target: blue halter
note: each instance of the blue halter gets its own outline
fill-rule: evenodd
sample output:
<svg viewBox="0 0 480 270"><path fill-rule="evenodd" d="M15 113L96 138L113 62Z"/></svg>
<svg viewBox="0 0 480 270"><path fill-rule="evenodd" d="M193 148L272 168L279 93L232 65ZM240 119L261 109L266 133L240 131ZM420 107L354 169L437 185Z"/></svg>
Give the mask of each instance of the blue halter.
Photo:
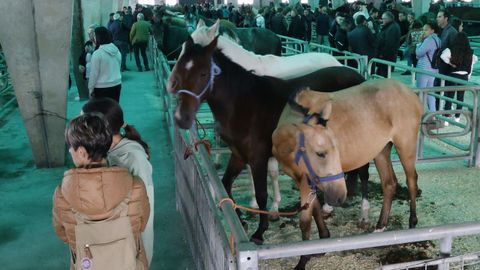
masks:
<svg viewBox="0 0 480 270"><path fill-rule="evenodd" d="M308 171L309 175L307 175L307 180L308 178L310 188L315 191L317 190L317 185L322 183L327 182L338 180L344 178L344 173L342 172L338 174L321 177L316 174L312 166L309 158L306 152L305 143L305 137L303 132L300 132L299 139L299 148L295 156L295 161L298 166L302 158ZM316 115L305 115L303 123L307 123L311 118Z"/></svg>
<svg viewBox="0 0 480 270"><path fill-rule="evenodd" d="M201 93L197 95L191 91L184 89L180 90L175 94L179 95L183 93L195 97L199 105L201 102L201 98L207 91L212 89L214 84L214 78L221 73L221 69L212 59L211 63L210 72L210 78L207 84L204 88Z"/></svg>

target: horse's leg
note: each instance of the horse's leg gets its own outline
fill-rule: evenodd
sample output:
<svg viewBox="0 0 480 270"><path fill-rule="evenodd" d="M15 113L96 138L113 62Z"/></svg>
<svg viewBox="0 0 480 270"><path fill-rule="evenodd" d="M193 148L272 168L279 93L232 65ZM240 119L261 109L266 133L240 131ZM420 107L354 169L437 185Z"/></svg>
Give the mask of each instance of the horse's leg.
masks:
<svg viewBox="0 0 480 270"><path fill-rule="evenodd" d="M356 194L357 188L357 181L359 173L359 170L357 169L355 170L350 171L346 174L345 181L346 179L347 191L347 195L348 197L352 197Z"/></svg>
<svg viewBox="0 0 480 270"><path fill-rule="evenodd" d="M256 209L258 209L258 205L256 199L254 179L253 180L252 171L250 165L247 165L247 168L250 180L252 192L252 194L250 202L250 207Z"/></svg>
<svg viewBox="0 0 480 270"><path fill-rule="evenodd" d="M397 181L392 165L390 157L392 145L392 143L388 143L383 150L379 153L375 159L375 164L381 180L383 195L383 203L380 216L375 231L384 231L387 225L392 203L393 198L396 190Z"/></svg>
<svg viewBox="0 0 480 270"><path fill-rule="evenodd" d="M279 169L278 162L274 157L270 157L268 161L268 170L271 180L272 187L273 193L273 200L272 205L270 211L273 214L270 216L270 220L273 221L279 220L279 218L278 214L274 214L279 212L279 204L281 200L281 195L279 187Z"/></svg>
<svg viewBox="0 0 480 270"><path fill-rule="evenodd" d="M254 181L256 199L260 210L266 211L268 193L267 190L267 175L268 157L257 157L257 159L250 164ZM256 232L252 236L250 240L257 244L263 244L263 234L268 228L268 214L260 214L259 226Z"/></svg>
<svg viewBox="0 0 480 270"><path fill-rule="evenodd" d="M406 175L407 183L410 199L410 207L409 228L414 228L417 224L418 221L416 211L416 200L418 189L417 183L418 177L416 170L415 164L416 160L416 144L412 144L411 142L417 142L417 132L413 132L409 139L406 135L399 136L398 140L394 139L395 145L402 165Z"/></svg>
<svg viewBox="0 0 480 270"><path fill-rule="evenodd" d="M369 227L369 216L368 216L370 205L369 207L368 194L369 167L369 163L367 163L367 164L359 168L358 171L360 177L361 183L362 195L361 216L360 223L360 227L366 229Z"/></svg>
<svg viewBox="0 0 480 270"><path fill-rule="evenodd" d="M310 240L312 215L315 215L315 220L319 229L320 237L329 237L329 233L323 221L321 214L318 200L316 198L316 193L313 202L310 194L311 190L307 182L306 177L303 177L299 186L301 199L301 206L304 206L305 204L309 204L308 208L301 211L300 216L300 227L302 234L302 240ZM302 255L294 270L304 270L307 263L310 259L312 255ZM322 221L318 223L317 219Z"/></svg>
<svg viewBox="0 0 480 270"><path fill-rule="evenodd" d="M239 174L241 172L245 165L245 163L239 156L232 153L224 175L222 179L222 182L229 197L233 199L231 192L233 181ZM240 217L241 213L238 210L237 213Z"/></svg>

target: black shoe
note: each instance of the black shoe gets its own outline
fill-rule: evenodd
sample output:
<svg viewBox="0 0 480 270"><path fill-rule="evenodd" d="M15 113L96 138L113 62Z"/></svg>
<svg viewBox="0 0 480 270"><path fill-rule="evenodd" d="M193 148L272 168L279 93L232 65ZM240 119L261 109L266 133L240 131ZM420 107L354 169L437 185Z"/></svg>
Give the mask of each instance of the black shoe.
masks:
<svg viewBox="0 0 480 270"><path fill-rule="evenodd" d="M147 67L146 66L145 71L149 71L151 70Z"/></svg>
<svg viewBox="0 0 480 270"><path fill-rule="evenodd" d="M141 72L144 70L140 67L139 69L138 67L138 71Z"/></svg>
<svg viewBox="0 0 480 270"><path fill-rule="evenodd" d="M411 72L410 71L406 71L401 74L402 75L411 75Z"/></svg>
<svg viewBox="0 0 480 270"><path fill-rule="evenodd" d="M125 68L124 66L123 71L130 71L130 69L126 67Z"/></svg>

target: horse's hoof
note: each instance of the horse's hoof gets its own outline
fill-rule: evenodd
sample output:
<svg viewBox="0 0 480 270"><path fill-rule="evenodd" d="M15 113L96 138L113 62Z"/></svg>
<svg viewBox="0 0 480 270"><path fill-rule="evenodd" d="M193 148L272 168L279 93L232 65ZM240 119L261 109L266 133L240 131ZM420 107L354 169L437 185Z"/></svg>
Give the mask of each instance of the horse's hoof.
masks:
<svg viewBox="0 0 480 270"><path fill-rule="evenodd" d="M357 223L358 228L363 229L361 230L368 231L370 227L370 226L369 222L366 221L362 219L363 220L360 220L358 224Z"/></svg>
<svg viewBox="0 0 480 270"><path fill-rule="evenodd" d="M274 222L279 221L280 219L280 215L279 217L278 212L276 212L270 215L269 216L269 221Z"/></svg>
<svg viewBox="0 0 480 270"><path fill-rule="evenodd" d="M301 267L297 265L294 269L295 270L305 270L305 267Z"/></svg>
<svg viewBox="0 0 480 270"><path fill-rule="evenodd" d="M250 240L252 242L256 244L257 245L263 245L264 241L263 239L260 239L252 236Z"/></svg>

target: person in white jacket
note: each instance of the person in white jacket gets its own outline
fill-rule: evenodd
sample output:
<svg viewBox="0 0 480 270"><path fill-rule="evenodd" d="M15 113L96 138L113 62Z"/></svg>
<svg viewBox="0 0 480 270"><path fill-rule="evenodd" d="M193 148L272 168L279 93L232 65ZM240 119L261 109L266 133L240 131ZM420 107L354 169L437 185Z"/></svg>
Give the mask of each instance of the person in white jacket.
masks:
<svg viewBox="0 0 480 270"><path fill-rule="evenodd" d="M152 175L152 167L149 161L149 146L142 140L140 135L134 127L125 123L122 110L119 104L111 98L95 98L87 102L82 108L82 113L93 113L98 112L103 114L113 133L112 144L107 156L108 166L118 166L127 168L132 175L140 177L143 181L145 185L150 205L150 215L145 229L141 236L144 245L146 256L150 266L153 255L154 231L154 187ZM122 128L125 132L125 135L121 135L120 131Z"/></svg>
<svg viewBox="0 0 480 270"><path fill-rule="evenodd" d="M112 42L112 36L108 29L104 27L97 27L95 30L95 38L94 38L96 49L93 53L91 59L91 64L90 77L88 83L89 92L91 97L99 98L100 97L109 97L119 102L121 87L121 54L117 47Z"/></svg>

